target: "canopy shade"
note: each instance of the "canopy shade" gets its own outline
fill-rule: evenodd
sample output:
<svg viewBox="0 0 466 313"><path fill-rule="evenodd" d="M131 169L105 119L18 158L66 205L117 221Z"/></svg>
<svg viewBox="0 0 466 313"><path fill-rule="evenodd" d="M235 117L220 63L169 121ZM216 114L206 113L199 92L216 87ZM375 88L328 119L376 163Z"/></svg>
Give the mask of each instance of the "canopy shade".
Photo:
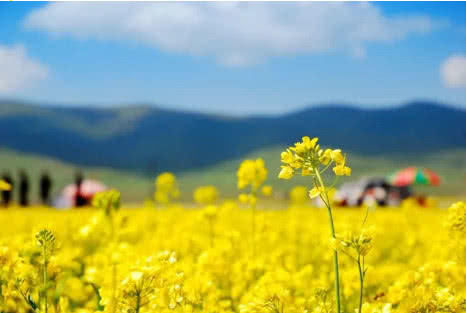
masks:
<svg viewBox="0 0 466 313"><path fill-rule="evenodd" d="M389 176L389 180L392 185L402 187L400 186L419 185L427 185L438 186L441 182L440 178L436 173L429 169L425 168L409 167L398 171Z"/></svg>

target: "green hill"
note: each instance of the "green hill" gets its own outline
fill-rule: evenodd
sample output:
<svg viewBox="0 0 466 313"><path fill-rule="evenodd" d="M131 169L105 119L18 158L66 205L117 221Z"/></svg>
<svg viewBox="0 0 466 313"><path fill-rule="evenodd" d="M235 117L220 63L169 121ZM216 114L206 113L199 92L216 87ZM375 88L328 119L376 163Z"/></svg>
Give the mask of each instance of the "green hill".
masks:
<svg viewBox="0 0 466 313"><path fill-rule="evenodd" d="M392 155L388 157L361 156L352 153L348 157L348 161L353 170L353 176L342 181L348 181L366 175L378 175L383 176L397 169L412 165L429 167L437 172L442 178L444 182L440 187L416 187L417 191L428 194L466 196L466 149L451 150L422 155L407 154L403 155ZM32 185L32 200L36 201L38 177L43 169L47 169L53 177L55 184L54 193L57 194L62 187L72 182L77 166L50 158L34 155L25 154L5 149L0 149L0 169L7 169L16 176L17 169L23 168L29 173ZM236 184L236 169L243 158L222 162L216 165L178 173L183 200L189 201L191 199L192 191L196 186L210 184L218 186L223 196L233 196L237 195ZM101 167L78 167L84 172L86 177L100 180L110 186L122 191L124 202L140 202L152 196L153 188L153 179L133 172L124 171ZM299 184L309 184L308 178L299 177L290 181L279 180L277 176L280 166L280 147L273 147L265 149L258 150L245 156L244 158L263 157L269 170L268 183L274 186L276 192L283 194L293 186Z"/></svg>
<svg viewBox="0 0 466 313"><path fill-rule="evenodd" d="M302 135L316 136L329 145L339 147L353 154L377 156L396 155L407 153L434 153L440 150L466 149L466 111L427 101L409 103L403 106L380 109L365 109L343 105L312 106L304 110L279 116L230 118L187 112L163 110L150 106L133 106L113 108L42 106L0 101L0 146L25 153L45 156L82 166L109 167L127 171L137 171L150 177L164 170L181 172L240 158L249 153L269 147L286 145L300 139Z"/></svg>

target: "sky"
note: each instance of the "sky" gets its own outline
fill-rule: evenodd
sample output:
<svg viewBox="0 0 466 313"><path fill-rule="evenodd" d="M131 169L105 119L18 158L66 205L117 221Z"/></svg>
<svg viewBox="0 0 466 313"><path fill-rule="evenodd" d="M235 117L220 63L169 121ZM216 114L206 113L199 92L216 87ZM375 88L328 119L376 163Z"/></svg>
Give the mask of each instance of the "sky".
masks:
<svg viewBox="0 0 466 313"><path fill-rule="evenodd" d="M236 115L280 114L315 105L348 104L372 108L400 105L415 100L431 100L466 109L466 2L426 2L314 3L292 2L246 3L230 2L202 3L188 2L166 3L66 3L0 2L0 99L22 100L45 105L77 106L110 106L150 104L172 109Z"/></svg>

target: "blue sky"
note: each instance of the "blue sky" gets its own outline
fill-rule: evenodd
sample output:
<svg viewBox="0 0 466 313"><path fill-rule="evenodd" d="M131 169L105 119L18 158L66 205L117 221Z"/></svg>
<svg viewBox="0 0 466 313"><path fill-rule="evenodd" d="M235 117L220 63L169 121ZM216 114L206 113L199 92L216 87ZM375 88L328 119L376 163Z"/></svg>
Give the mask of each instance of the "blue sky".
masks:
<svg viewBox="0 0 466 313"><path fill-rule="evenodd" d="M413 100L432 100L466 108L466 3L413 2L339 3L231 3L227 4L183 3L90 4L86 3L22 3L14 2L0 2L0 69L0 98L26 100L44 104L69 105L95 105L106 106L148 103L176 109L239 115L258 114L279 114L312 105L332 103L348 103L368 107L397 105Z"/></svg>

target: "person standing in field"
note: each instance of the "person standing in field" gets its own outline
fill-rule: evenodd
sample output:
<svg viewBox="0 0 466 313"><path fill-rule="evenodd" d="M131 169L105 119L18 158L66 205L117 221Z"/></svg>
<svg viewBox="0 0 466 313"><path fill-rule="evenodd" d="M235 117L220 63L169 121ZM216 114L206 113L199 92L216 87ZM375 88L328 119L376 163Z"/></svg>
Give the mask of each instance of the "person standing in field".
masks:
<svg viewBox="0 0 466 313"><path fill-rule="evenodd" d="M52 181L47 171L44 171L41 176L40 179L40 187L39 194L42 204L47 206L50 205L50 193L52 185Z"/></svg>
<svg viewBox="0 0 466 313"><path fill-rule="evenodd" d="M2 190L2 206L7 207L8 207L12 199L12 195L14 186L13 181L10 174L8 172L4 172L2 176L2 180L6 182L6 183L10 185L10 190Z"/></svg>
<svg viewBox="0 0 466 313"><path fill-rule="evenodd" d="M84 196L82 192L82 190L83 176L81 172L78 172L75 177L76 192L75 197L75 206L78 207L82 207L86 205L88 201L87 200Z"/></svg>
<svg viewBox="0 0 466 313"><path fill-rule="evenodd" d="M19 173L19 191L18 196L19 194L19 204L22 206L28 206L29 204L29 180L27 175L25 171L22 169Z"/></svg>

